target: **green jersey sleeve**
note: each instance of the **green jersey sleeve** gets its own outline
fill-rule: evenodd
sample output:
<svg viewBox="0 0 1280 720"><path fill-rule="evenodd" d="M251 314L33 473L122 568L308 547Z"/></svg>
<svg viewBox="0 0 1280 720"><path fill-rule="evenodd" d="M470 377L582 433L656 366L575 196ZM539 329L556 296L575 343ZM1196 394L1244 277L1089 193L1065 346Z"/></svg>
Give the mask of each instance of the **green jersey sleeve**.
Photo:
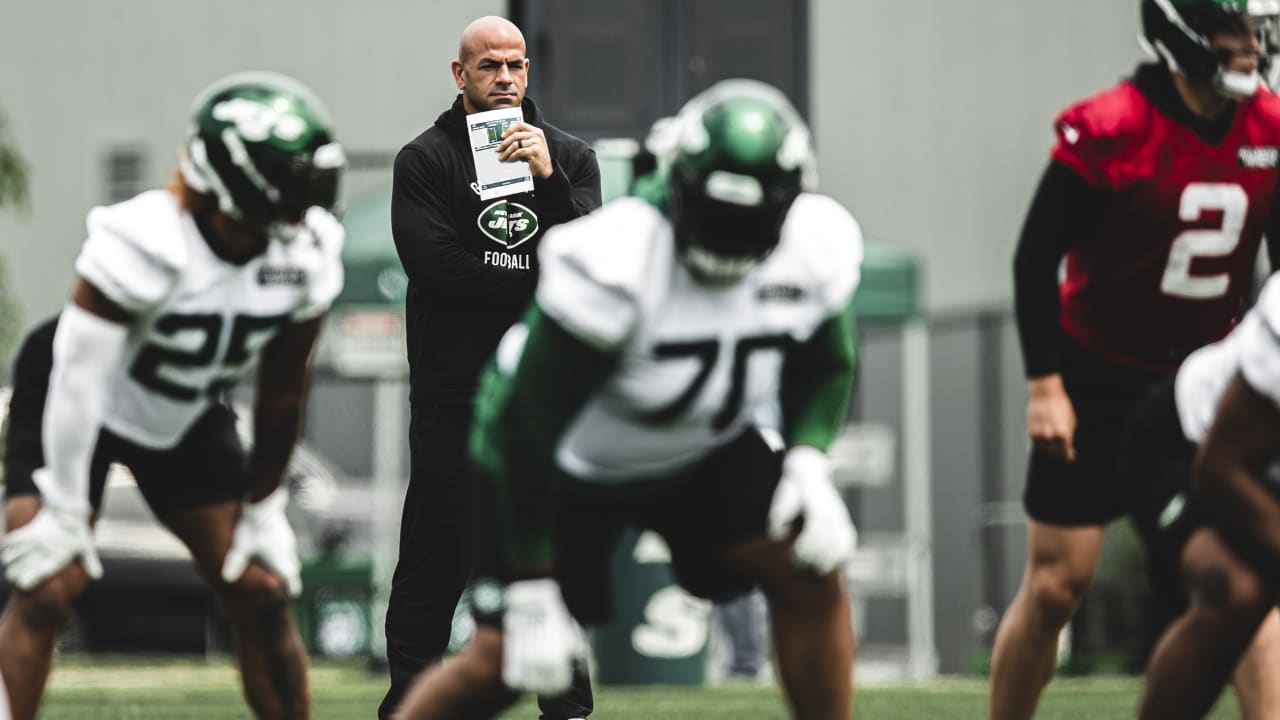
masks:
<svg viewBox="0 0 1280 720"><path fill-rule="evenodd" d="M549 569L554 559L553 527L564 476L555 464L555 452L562 436L598 386L607 378L615 363L615 357L572 335L534 303L527 312L523 322L508 332L482 378L470 441L472 460L495 476L499 530L513 572L530 575Z"/></svg>
<svg viewBox="0 0 1280 720"><path fill-rule="evenodd" d="M851 301L842 311L829 317L807 341L792 348L784 362L780 393L784 432L788 447L804 444L813 446L824 451L828 450L844 421L857 373L857 358L853 307Z"/></svg>

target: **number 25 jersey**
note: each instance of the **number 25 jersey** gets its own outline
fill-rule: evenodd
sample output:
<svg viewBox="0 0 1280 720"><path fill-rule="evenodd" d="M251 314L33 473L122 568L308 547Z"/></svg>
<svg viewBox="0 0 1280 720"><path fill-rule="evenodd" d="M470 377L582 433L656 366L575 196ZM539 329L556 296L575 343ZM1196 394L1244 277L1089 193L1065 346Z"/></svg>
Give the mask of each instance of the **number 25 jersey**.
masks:
<svg viewBox="0 0 1280 720"><path fill-rule="evenodd" d="M657 209L640 199L625 198L548 233L539 252L541 271L536 297L541 309L572 335L617 357L617 366L582 409L561 440L555 456L560 467L579 479L607 484L659 476L688 467L716 447L736 436L759 411L777 399L784 358L790 347L809 340L822 323L846 309L858 284L862 254L862 236L852 216L834 200L817 194L801 194L788 212L777 248L737 284L719 286L704 285L694 278L678 257L670 224Z"/></svg>
<svg viewBox="0 0 1280 720"><path fill-rule="evenodd" d="M1143 66L1134 78L1068 108L1056 119L1057 143L1052 157L1114 197L1093 233L1076 239L1067 256L1065 282L1060 286L1062 328L1083 345L1114 360L1155 370L1172 370L1187 353L1226 334L1242 314L1259 244L1275 202L1280 144L1280 99L1262 87L1254 98L1235 103L1225 134L1216 145L1190 127L1195 119L1179 122L1170 117L1171 107L1185 114L1162 66ZM1169 95L1165 104L1152 99Z"/></svg>
<svg viewBox="0 0 1280 720"><path fill-rule="evenodd" d="M142 445L159 449L172 447L221 391L236 383L256 361L263 347L285 324L314 318L326 311L342 287L342 227L330 213L316 206L308 210L300 233L288 243L272 240L264 253L238 266L216 256L174 194L155 189L119 204L91 209L87 220L88 236L74 265L78 274L135 317L130 329L125 356L112 384L103 424L114 433Z"/></svg>

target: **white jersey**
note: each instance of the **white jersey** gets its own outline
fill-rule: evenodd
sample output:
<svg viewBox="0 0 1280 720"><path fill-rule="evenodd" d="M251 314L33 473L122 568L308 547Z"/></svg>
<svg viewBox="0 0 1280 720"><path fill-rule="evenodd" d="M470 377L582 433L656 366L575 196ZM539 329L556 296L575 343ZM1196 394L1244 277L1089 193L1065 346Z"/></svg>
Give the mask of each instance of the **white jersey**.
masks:
<svg viewBox="0 0 1280 720"><path fill-rule="evenodd" d="M237 382L255 362L265 344L284 324L313 318L325 312L343 286L341 255L343 228L329 212L315 206L307 212L303 231L289 243L271 241L265 253L239 266L217 258L173 193L156 189L115 205L95 208L87 215L88 236L75 263L76 272L137 319L130 328L126 353L110 389L103 424L114 433L145 446L160 449L173 447L221 390Z"/></svg>
<svg viewBox="0 0 1280 720"><path fill-rule="evenodd" d="M684 468L741 432L751 418L776 400L786 346L808 340L822 323L848 306L859 281L862 246L861 232L851 215L830 197L803 193L788 212L777 248L741 282L720 288L699 283L678 259L669 221L654 207L634 197L616 201L582 219L550 230L539 250L541 276L537 292L538 305L570 333L597 348L618 354L618 366L573 422L557 450L557 463L570 474L588 481L613 482L662 474Z"/></svg>
<svg viewBox="0 0 1280 720"><path fill-rule="evenodd" d="M1199 349L1187 358L1179 369L1175 382L1175 395L1180 422L1187 439L1198 444L1203 440L1214 419L1221 397L1237 371L1254 390L1280 405L1280 285L1279 276L1273 275L1267 282L1255 306L1248 311L1239 324L1228 336L1217 342Z"/></svg>

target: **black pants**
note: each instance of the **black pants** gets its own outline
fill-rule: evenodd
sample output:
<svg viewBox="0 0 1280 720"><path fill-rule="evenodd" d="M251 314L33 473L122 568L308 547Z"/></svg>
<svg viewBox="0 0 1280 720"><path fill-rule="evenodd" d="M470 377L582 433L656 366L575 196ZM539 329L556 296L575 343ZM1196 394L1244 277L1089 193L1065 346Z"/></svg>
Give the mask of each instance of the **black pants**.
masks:
<svg viewBox="0 0 1280 720"><path fill-rule="evenodd" d="M472 405L416 405L412 406L409 432L410 477L402 514L399 558L394 572L386 619L387 656L392 684L378 711L380 718L390 718L417 675L427 666L440 660L448 646L454 610L469 577L471 566L467 539L468 477L467 448L472 416ZM593 700L585 669L575 672L574 685L562 696L538 699L544 718L551 720L584 717L591 712Z"/></svg>

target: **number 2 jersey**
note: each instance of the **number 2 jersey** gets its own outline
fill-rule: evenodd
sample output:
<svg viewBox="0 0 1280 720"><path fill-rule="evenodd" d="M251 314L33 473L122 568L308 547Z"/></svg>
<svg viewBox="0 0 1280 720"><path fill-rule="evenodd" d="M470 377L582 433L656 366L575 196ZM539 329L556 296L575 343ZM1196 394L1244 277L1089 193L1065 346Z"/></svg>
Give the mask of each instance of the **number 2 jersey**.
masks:
<svg viewBox="0 0 1280 720"><path fill-rule="evenodd" d="M266 343L287 323L304 321L324 313L342 288L341 248L344 236L340 223L328 212L316 206L307 211L301 231L291 242L272 240L264 253L238 266L215 255L176 196L165 190L152 190L120 203L91 210L87 217L88 235L75 264L76 272L136 318L130 329L125 357L112 382L103 423L111 432L144 446L160 449L172 447L221 391L238 381L255 361Z"/></svg>
<svg viewBox="0 0 1280 720"><path fill-rule="evenodd" d="M613 358L614 366L559 436L555 463L571 476L590 482L614 484L672 474L689 466L741 432L760 410L778 401L785 361L796 347L811 340L823 325L845 317L859 279L863 243L857 224L845 209L825 195L801 194L787 214L777 248L737 284L721 286L700 284L679 259L670 224L659 210L641 199L625 198L549 233L539 251L541 273L535 299L540 310L576 339ZM499 346L496 367L509 372L522 342L517 328ZM849 385L844 383L843 397L830 399L845 407ZM521 432L521 428L499 428L498 432Z"/></svg>
<svg viewBox="0 0 1280 720"><path fill-rule="evenodd" d="M1143 65L1133 78L1068 108L1056 120L1058 142L1051 155L1090 184L1113 196L1095 231L1078 238L1067 253L1065 281L1060 286L1062 328L1084 346L1113 360L1157 370L1172 369L1189 351L1226 335L1243 311L1259 244L1276 200L1277 174L1280 170L1280 98L1262 87L1252 99L1237 102L1217 127L1192 117L1177 97L1165 67Z"/></svg>

